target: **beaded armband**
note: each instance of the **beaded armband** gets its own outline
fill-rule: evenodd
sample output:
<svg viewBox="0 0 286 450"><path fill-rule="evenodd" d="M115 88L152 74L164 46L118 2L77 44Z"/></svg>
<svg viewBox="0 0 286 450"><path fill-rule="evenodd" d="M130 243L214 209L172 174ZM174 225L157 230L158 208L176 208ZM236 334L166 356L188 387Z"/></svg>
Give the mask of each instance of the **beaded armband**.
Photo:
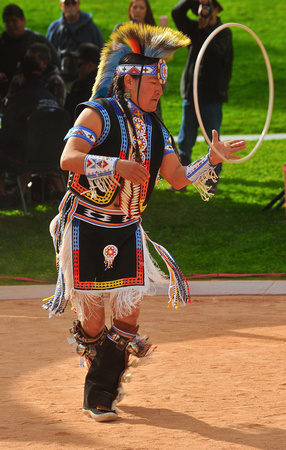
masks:
<svg viewBox="0 0 286 450"><path fill-rule="evenodd" d="M175 151L173 147L172 148L171 144L167 144L164 149L164 156L170 153L175 153Z"/></svg>
<svg viewBox="0 0 286 450"><path fill-rule="evenodd" d="M193 163L190 164L186 167L185 172L186 177L194 186L198 191L200 193L201 197L204 201L208 201L214 194L210 193L211 186L205 185L206 181L210 180L217 183L217 176L214 170L216 166L212 166L209 161L209 156L208 154Z"/></svg>
<svg viewBox="0 0 286 450"><path fill-rule="evenodd" d="M68 132L64 139L65 140L69 139L71 137L77 137L83 139L89 143L92 148L95 145L97 138L96 134L91 130L88 128L81 126L73 126Z"/></svg>
<svg viewBox="0 0 286 450"><path fill-rule="evenodd" d="M103 192L107 192L111 185L118 182L112 177L115 171L116 164L119 158L113 157L109 157L94 155L86 155L84 162L84 171L89 183L91 192L93 197L96 197L97 193L96 190L97 188Z"/></svg>

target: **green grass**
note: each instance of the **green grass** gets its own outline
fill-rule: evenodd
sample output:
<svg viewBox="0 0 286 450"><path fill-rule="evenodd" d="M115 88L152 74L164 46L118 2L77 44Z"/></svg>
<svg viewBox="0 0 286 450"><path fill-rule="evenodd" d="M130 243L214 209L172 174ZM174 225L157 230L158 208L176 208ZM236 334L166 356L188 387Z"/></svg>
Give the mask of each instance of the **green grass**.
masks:
<svg viewBox="0 0 286 450"><path fill-rule="evenodd" d="M198 193L191 187L184 193L166 193L164 180L160 189L155 189L152 199L143 215L143 226L153 240L165 246L173 254L184 273L192 275L197 274L226 273L239 274L254 273L286 273L285 244L286 240L285 209L262 211L263 207L284 188L283 167L285 160L285 141L264 141L257 153L247 162L240 164L224 164L219 187L219 194L208 202L202 202ZM58 211L54 204L32 206L26 216L20 210L0 212L0 275L8 277L0 280L0 285L18 282L11 277L25 277L54 283L56 274L54 252L48 229L50 220ZM268 81L264 59L257 44L249 33L239 28L232 27L235 55L229 102L224 105L224 114L221 134L258 134L263 130L268 104ZM274 107L269 133L284 133L286 128L285 109L286 100L285 95L284 24L281 5L262 0L254 5L244 0L237 2L223 0L222 21L240 23L252 29L262 42L267 51L272 67L275 89ZM179 84L187 53L187 49L180 49L169 64L169 83L162 100L164 121L174 135L178 134L181 118L181 99L179 95ZM127 20L126 13L128 1L115 4L110 0L100 3L86 0L81 4L84 10L92 13L106 40L115 24ZM59 5L53 0L45 0L39 3L34 0L17 2L24 9L27 19L27 26L45 34L50 22L59 17ZM167 14L171 19L171 10L175 2L153 0L152 5L155 18ZM205 144L197 143L194 150L194 158L207 152ZM252 149L255 143L249 141L247 149ZM170 19L170 27L174 25Z"/></svg>
<svg viewBox="0 0 286 450"><path fill-rule="evenodd" d="M168 248L180 265L184 273L195 274L228 273L236 274L263 273L286 273L285 245L286 244L285 209L262 211L266 204L283 189L283 179L281 159L285 153L285 142L265 142L264 148L246 163L233 165L224 164L219 187L219 193L208 202L202 202L196 191L190 185L186 193L168 193L164 191L165 184L155 193L143 219L144 228L150 231L151 236L160 243ZM204 144L199 144L198 154L202 154L204 150ZM268 164L263 164L267 159L270 152L273 156Z"/></svg>

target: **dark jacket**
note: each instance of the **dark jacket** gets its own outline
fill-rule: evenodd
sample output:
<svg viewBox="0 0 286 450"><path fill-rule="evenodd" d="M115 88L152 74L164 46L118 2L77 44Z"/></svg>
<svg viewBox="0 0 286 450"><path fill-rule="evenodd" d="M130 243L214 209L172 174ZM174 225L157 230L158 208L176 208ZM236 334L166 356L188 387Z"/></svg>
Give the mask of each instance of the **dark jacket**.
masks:
<svg viewBox="0 0 286 450"><path fill-rule="evenodd" d="M0 162L11 162L15 159L19 161L23 160L26 145L27 133L27 118L31 112L43 106L56 106L58 105L54 97L49 90L45 88L43 80L37 78L33 78L25 81L9 100L5 113L2 119L2 123L0 133Z"/></svg>
<svg viewBox="0 0 286 450"><path fill-rule="evenodd" d="M63 80L61 76L59 68L55 65L49 64L46 70L42 75L42 79L44 83L44 87L48 89L54 96L60 107L64 107L64 103L66 98L66 88ZM19 75L15 75L9 85L9 89L6 95L2 100L0 111L1 115L4 115L10 98L11 98L20 87L19 84Z"/></svg>
<svg viewBox="0 0 286 450"><path fill-rule="evenodd" d="M23 34L16 39L9 36L5 30L0 36L0 72L4 72L8 78L8 82L1 85L1 94L4 95L8 89L9 83L17 72L18 63L21 62L26 54L27 50L33 43L38 42L48 45L51 52L52 59L52 63L60 67L60 60L54 48L45 36L26 28Z"/></svg>
<svg viewBox="0 0 286 450"><path fill-rule="evenodd" d="M201 61L198 80L199 96L205 103L221 103L228 101L228 90L231 77L233 56L232 33L228 27L218 33L209 44ZM188 57L181 80L180 91L182 98L193 99L193 76L196 60L200 50L204 42L213 31L222 24L219 17L216 24L202 29L198 28L198 20L193 20L186 16L189 10L195 11L198 2L191 0L180 0L178 4L172 9L172 16L177 28L185 34L189 36L192 42L188 49Z"/></svg>
<svg viewBox="0 0 286 450"><path fill-rule="evenodd" d="M92 88L94 84L96 75L97 73L97 69L89 73L85 80L76 80L73 84L71 90L67 95L65 105L65 109L70 113L71 121L71 126L73 125L75 118L75 110L77 105L90 99L92 92Z"/></svg>
<svg viewBox="0 0 286 450"><path fill-rule="evenodd" d="M57 101L60 107L64 107L64 103L66 98L66 89L63 78L62 77L59 69L56 65L50 64L49 64L46 70L43 74L43 76L44 86L53 94Z"/></svg>

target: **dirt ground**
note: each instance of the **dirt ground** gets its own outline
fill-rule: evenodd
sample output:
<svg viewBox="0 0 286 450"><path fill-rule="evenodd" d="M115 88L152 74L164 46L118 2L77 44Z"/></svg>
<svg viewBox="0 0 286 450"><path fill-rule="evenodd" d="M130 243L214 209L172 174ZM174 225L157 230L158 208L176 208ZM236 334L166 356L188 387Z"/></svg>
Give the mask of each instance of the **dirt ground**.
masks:
<svg viewBox="0 0 286 450"><path fill-rule="evenodd" d="M83 385L86 371L80 367L74 344L68 345L69 329L76 316L70 309L60 317L48 318L48 313L41 308L41 300L0 300L1 340L0 392L1 398L0 421L0 449L113 449L117 450L194 449L243 449L284 450L286 446L286 413L285 344L286 304L284 296L210 297L194 297L190 306L176 310L167 308L167 297L157 296L144 298L140 320L141 335L149 335L157 348L147 363L132 371L132 380L123 387L129 393L120 404L120 420L109 423L97 423L82 414ZM111 320L107 310L108 326Z"/></svg>

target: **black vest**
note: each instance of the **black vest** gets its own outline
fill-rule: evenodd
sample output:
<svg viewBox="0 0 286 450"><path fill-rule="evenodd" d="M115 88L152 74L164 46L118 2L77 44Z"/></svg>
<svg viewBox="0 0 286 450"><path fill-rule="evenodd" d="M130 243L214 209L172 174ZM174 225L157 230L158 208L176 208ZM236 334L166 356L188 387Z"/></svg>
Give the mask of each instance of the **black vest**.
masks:
<svg viewBox="0 0 286 450"><path fill-rule="evenodd" d="M95 101L89 101L79 105L79 112L86 107L91 107L101 115L103 124L101 135L98 139L94 147L93 146L88 154L94 154L112 157L118 157L125 160L128 156L130 144L126 120L117 102L114 98L100 98ZM163 126L154 115L145 113L144 117L146 124L151 130L151 144L150 175L147 193L143 205L146 206L151 196L162 161L164 152L164 145ZM113 202L121 187L119 185L111 191L105 193L97 189L97 196L92 199L89 191L89 184L85 175L72 172L69 179L68 188L77 195L84 197L84 200L101 207L107 206ZM121 177L117 174L113 177L120 183ZM168 130L164 129L165 133Z"/></svg>

